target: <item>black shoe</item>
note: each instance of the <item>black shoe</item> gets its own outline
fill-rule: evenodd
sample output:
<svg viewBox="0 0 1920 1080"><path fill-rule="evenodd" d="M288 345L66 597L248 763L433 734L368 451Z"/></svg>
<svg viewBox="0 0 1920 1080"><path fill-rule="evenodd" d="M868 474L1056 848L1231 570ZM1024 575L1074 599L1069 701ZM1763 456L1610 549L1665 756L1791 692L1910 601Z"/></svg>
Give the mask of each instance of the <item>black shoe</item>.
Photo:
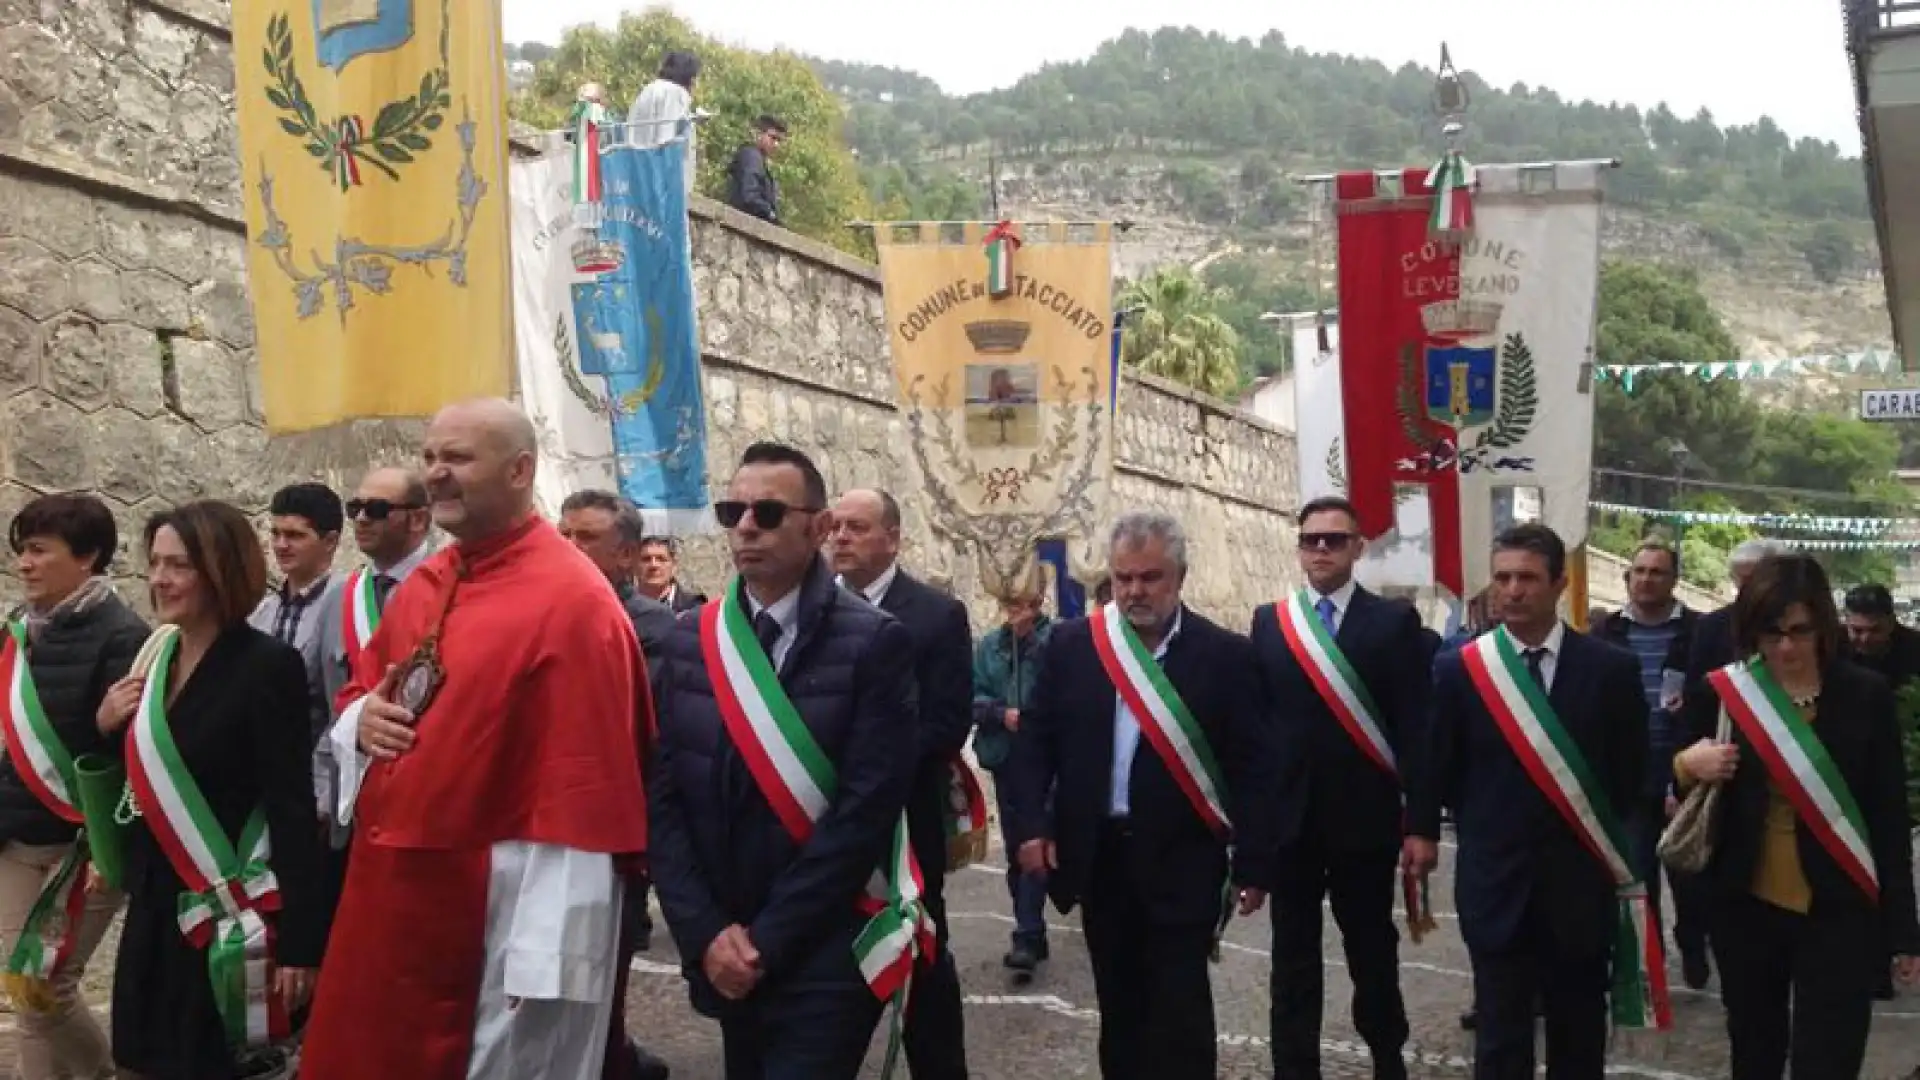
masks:
<svg viewBox="0 0 1920 1080"><path fill-rule="evenodd" d="M629 1074L638 1080L670 1080L670 1067L663 1061L629 1038L628 1042Z"/></svg>
<svg viewBox="0 0 1920 1080"><path fill-rule="evenodd" d="M1701 991L1707 987L1711 972L1708 957L1703 949L1683 950L1682 957L1682 974L1685 985L1692 990Z"/></svg>
<svg viewBox="0 0 1920 1080"><path fill-rule="evenodd" d="M1044 962L1050 958L1050 949L1046 938L1041 938L1030 948L1037 960Z"/></svg>
<svg viewBox="0 0 1920 1080"><path fill-rule="evenodd" d="M1017 974L1032 975L1038 965L1040 958L1030 946L1023 944L1015 944L1003 958L1003 965Z"/></svg>
<svg viewBox="0 0 1920 1080"><path fill-rule="evenodd" d="M1372 1056L1372 1080L1408 1080L1409 1073L1403 1057L1396 1052L1390 1055L1385 1053Z"/></svg>
<svg viewBox="0 0 1920 1080"><path fill-rule="evenodd" d="M1477 1026L1477 1009L1469 1009L1461 1014L1459 1020L1459 1026L1464 1031L1474 1031Z"/></svg>

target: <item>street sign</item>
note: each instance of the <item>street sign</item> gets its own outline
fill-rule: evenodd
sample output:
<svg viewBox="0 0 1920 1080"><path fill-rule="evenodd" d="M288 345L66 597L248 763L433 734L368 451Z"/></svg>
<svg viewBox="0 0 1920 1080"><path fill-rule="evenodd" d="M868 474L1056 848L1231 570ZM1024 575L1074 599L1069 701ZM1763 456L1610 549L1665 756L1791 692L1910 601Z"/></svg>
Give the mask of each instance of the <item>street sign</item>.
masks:
<svg viewBox="0 0 1920 1080"><path fill-rule="evenodd" d="M1920 388L1862 389L1859 410L1860 419L1870 421L1920 421Z"/></svg>

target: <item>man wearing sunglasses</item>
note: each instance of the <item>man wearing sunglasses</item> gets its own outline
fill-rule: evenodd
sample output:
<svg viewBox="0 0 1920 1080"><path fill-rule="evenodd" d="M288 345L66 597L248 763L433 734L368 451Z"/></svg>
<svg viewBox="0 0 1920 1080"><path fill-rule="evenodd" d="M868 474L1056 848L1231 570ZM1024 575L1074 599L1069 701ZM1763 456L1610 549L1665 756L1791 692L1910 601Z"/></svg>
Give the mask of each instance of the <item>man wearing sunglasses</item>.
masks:
<svg viewBox="0 0 1920 1080"><path fill-rule="evenodd" d="M897 838L918 758L912 637L897 620L840 586L821 551L834 525L821 475L808 456L788 446L761 442L748 448L715 510L738 575L719 598L675 624L657 693L659 734L650 783L650 865L667 923L679 949L695 1010L720 1021L728 1080L851 1080L858 1075L883 1006L856 959L856 944L870 921L860 902Z"/></svg>
<svg viewBox="0 0 1920 1080"><path fill-rule="evenodd" d="M352 650L365 642L346 626L356 606L370 605L376 619L397 587L430 553L428 539L431 525L424 483L418 474L403 468L380 468L367 473L344 509L355 545L368 562L340 587L329 592L318 613L317 638L324 652L320 671L330 710L350 677ZM328 883L336 903L344 879L350 830L332 822L339 776L330 739L317 741L314 756L315 787L329 842Z"/></svg>
<svg viewBox="0 0 1920 1080"><path fill-rule="evenodd" d="M1395 874L1402 847L1402 785L1423 729L1432 646L1411 604L1374 595L1353 579L1364 545L1353 508L1345 498L1323 497L1311 501L1299 512L1298 559L1307 586L1255 611L1251 631L1267 705L1280 728L1295 772L1282 787L1280 884L1273 898L1272 1045L1276 1080L1318 1080L1323 997L1322 902L1327 900L1342 934L1353 987L1353 1024L1370 1050L1376 1080L1399 1080L1407 1075L1401 1052L1410 1032L1400 985L1394 920Z"/></svg>
<svg viewBox="0 0 1920 1080"><path fill-rule="evenodd" d="M898 564L902 518L898 502L885 491L855 490L844 493L835 505L830 557L842 584L900 621L913 637L918 694L917 771L907 809L911 841L922 874L925 901L936 926L941 953L915 987L904 1036L908 1064L915 1080L964 1080L968 1076L960 985L952 958L946 952L948 929L943 889L948 857L948 831L955 768L968 768L959 756L972 726L971 629L964 605L903 571Z"/></svg>

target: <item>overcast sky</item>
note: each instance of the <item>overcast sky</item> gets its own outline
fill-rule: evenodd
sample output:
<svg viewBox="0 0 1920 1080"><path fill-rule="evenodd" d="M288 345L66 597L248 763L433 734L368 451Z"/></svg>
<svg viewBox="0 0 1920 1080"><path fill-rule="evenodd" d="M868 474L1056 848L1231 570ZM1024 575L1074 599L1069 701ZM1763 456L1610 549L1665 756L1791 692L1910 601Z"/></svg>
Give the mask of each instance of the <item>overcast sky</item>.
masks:
<svg viewBox="0 0 1920 1080"><path fill-rule="evenodd" d="M1859 149L1839 0L1361 0L1186 0L1175 7L1160 0L978 0L922 5L876 0L681 0L670 5L710 36L753 48L785 47L818 56L904 68L933 78L952 94L1004 87L1045 63L1078 60L1127 27L1153 28L1178 20L1205 30L1254 38L1278 28L1295 47L1376 58L1393 67L1410 60L1432 67L1444 38L1457 62L1502 87L1518 81L1551 87L1566 97L1626 101L1646 107L1664 100L1685 117L1705 104L1722 124L1748 122L1769 114L1789 133L1836 140L1850 155ZM506 40L556 42L565 27L584 22L613 22L621 11L642 9L645 0L503 0Z"/></svg>

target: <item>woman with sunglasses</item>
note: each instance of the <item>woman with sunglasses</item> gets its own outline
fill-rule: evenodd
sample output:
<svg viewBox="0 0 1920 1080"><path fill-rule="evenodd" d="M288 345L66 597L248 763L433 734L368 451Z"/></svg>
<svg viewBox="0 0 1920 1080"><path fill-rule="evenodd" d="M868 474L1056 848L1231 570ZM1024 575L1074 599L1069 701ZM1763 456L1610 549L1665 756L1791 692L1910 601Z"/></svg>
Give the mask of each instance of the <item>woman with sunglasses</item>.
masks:
<svg viewBox="0 0 1920 1080"><path fill-rule="evenodd" d="M1845 1080L1861 1075L1870 1025L1872 997L1889 947L1901 982L1920 976L1920 926L1916 919L1902 748L1892 693L1884 679L1841 658L1841 628L1827 577L1812 557L1795 553L1763 559L1734 603L1732 628L1740 660L1708 675L1711 693L1688 696L1687 721L1696 742L1675 757L1675 776L1684 789L1706 782L1722 785L1704 880L1712 895L1711 940L1727 1014L1733 1080ZM1731 738L1719 741L1723 712Z"/></svg>
<svg viewBox="0 0 1920 1080"><path fill-rule="evenodd" d="M6 755L0 759L0 947L7 989L19 1021L18 1075L24 1080L93 1079L114 1075L108 1039L79 992L86 965L121 902L119 892L100 886L86 893L79 916L71 925L55 915L33 917L37 900L50 892L48 913L60 911L76 889L87 890L87 874L72 872L78 821L72 760L84 753L118 753L94 725L95 714L110 687L128 673L148 628L115 592L107 573L117 545L117 528L107 505L90 495L60 494L35 498L14 515L8 534L26 603L8 619L0 649ZM32 969L64 951L65 957L44 974Z"/></svg>

